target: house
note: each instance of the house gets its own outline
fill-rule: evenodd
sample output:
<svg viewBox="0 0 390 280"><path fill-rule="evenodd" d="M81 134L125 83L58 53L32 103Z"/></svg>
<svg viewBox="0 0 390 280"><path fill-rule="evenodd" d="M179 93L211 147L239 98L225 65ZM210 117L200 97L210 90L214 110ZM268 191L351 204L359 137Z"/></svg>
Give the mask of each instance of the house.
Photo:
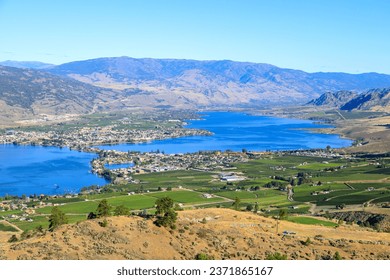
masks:
<svg viewBox="0 0 390 280"><path fill-rule="evenodd" d="M244 178L236 175L234 174L227 175L225 174L221 174L220 177L221 181L232 182L234 182L244 180Z"/></svg>
<svg viewBox="0 0 390 280"><path fill-rule="evenodd" d="M204 193L203 195L202 193L202 197L208 199L213 197L213 195L208 193Z"/></svg>

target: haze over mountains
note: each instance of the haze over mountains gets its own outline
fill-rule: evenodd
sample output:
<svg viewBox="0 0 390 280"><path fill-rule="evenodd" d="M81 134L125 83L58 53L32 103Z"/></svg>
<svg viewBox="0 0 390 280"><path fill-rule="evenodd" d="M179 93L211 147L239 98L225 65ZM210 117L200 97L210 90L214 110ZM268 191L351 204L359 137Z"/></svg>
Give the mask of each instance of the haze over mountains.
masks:
<svg viewBox="0 0 390 280"><path fill-rule="evenodd" d="M2 66L5 66L21 68L40 69L44 69L55 65L51 64L35 61L12 61L8 60L6 61L0 62L1 67Z"/></svg>
<svg viewBox="0 0 390 280"><path fill-rule="evenodd" d="M345 92L332 97L335 102L349 110L370 108L373 103L369 106L362 106L356 103L346 104L359 92L373 88L383 88L390 87L390 75L373 73L359 74L333 73L308 73L299 70L285 69L267 64L227 61L204 61L173 59L138 59L127 57L117 57L115 58L102 58L73 62L55 66L37 62L18 62L8 61L0 63L7 66L0 66L0 100L1 118L10 118L19 119L25 117L42 114L81 114L94 112L98 110L119 110L129 108L152 107L157 108L204 109L250 107L265 107L289 105L302 105L326 92L341 91ZM371 97L377 100L382 100L384 95L371 93Z"/></svg>

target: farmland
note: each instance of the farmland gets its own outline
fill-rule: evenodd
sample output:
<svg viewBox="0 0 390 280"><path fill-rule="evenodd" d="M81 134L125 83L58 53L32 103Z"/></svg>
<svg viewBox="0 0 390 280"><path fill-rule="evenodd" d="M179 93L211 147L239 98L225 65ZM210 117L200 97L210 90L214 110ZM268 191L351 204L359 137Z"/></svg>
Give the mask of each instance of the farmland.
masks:
<svg viewBox="0 0 390 280"><path fill-rule="evenodd" d="M52 198L44 200L41 206L35 209L34 214L30 214L28 219L20 219L21 211L2 211L0 216L21 230L30 230L39 226L48 227L48 218L54 205L67 215L70 223L86 220L89 213L94 212L102 199L106 199L113 209L121 204L131 210L135 214L144 209L153 214L156 200L166 196L172 198L175 203L184 209L216 207L221 208L231 208L234 201L239 201L239 209L243 211L253 209L256 204L260 213L267 216L278 215L280 209L286 209L291 221L298 223L317 223L308 217L299 217L300 214L315 214L320 215L331 211L362 209L369 211L381 208L382 212L387 210L381 206L390 201L390 170L387 166L389 162L388 158L376 158L372 159L333 157L324 158L319 156L295 155L284 153L269 153L242 163L232 163L229 170L202 171L198 170L180 170L133 175L138 183L114 186L113 190L99 193L82 194L68 198ZM231 182L221 180L221 174L234 174L245 179ZM292 199L288 199L287 194L288 186L292 187L293 193ZM0 230L8 230L3 225ZM111 186L107 186L105 190L110 190Z"/></svg>

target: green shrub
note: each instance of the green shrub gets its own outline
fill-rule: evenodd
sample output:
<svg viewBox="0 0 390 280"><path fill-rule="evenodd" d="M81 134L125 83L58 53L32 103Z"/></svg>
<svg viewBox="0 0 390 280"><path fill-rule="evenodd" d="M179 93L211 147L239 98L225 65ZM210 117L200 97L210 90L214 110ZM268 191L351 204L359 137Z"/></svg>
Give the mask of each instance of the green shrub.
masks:
<svg viewBox="0 0 390 280"><path fill-rule="evenodd" d="M282 255L281 253L277 252L270 254L267 255L266 260L287 260L287 255Z"/></svg>
<svg viewBox="0 0 390 280"><path fill-rule="evenodd" d="M199 253L195 256L195 260L211 260L215 259L213 257L208 255L204 253Z"/></svg>

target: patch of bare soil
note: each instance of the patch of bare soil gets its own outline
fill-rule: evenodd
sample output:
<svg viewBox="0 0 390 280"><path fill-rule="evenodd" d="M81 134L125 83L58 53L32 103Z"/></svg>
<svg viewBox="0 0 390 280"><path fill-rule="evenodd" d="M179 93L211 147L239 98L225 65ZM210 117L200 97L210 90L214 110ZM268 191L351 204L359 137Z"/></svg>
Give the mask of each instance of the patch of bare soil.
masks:
<svg viewBox="0 0 390 280"><path fill-rule="evenodd" d="M194 259L197 254L203 253L216 259L264 259L270 254L277 252L287 255L288 259L331 259L337 251L344 259L390 259L390 234L364 229L357 226L341 226L337 228L320 226L302 225L285 221L281 221L278 227L278 235L275 220L246 212L239 212L227 209L203 209L180 211L176 229L172 230L154 225L152 220L148 220L138 217L115 217L107 218L109 224L105 227L99 226L99 220L90 220L74 225L66 225L53 232L47 232L39 236L13 243L6 242L2 239L0 245L0 259L90 259L95 260L108 259L164 259L177 260ZM295 235L282 235L283 231L295 232Z"/></svg>

